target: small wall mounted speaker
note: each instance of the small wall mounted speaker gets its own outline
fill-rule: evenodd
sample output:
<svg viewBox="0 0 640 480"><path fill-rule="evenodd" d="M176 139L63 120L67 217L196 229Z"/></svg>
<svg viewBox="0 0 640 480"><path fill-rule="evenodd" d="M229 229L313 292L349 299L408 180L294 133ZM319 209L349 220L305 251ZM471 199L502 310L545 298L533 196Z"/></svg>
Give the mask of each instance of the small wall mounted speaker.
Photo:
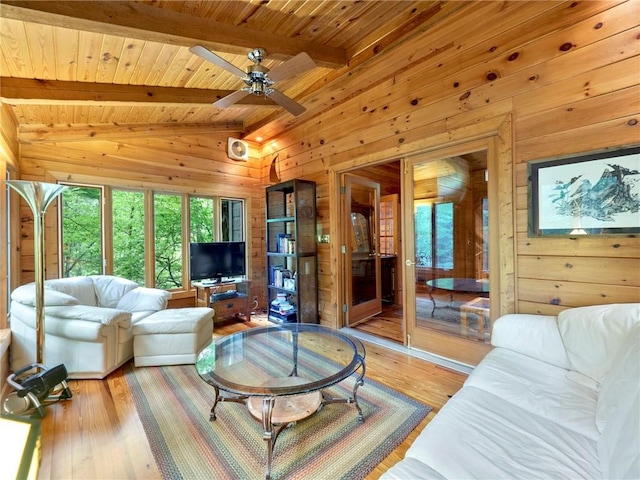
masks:
<svg viewBox="0 0 640 480"><path fill-rule="evenodd" d="M228 156L230 159L242 161L248 161L249 155L248 146L248 142L238 139L232 138L228 138Z"/></svg>

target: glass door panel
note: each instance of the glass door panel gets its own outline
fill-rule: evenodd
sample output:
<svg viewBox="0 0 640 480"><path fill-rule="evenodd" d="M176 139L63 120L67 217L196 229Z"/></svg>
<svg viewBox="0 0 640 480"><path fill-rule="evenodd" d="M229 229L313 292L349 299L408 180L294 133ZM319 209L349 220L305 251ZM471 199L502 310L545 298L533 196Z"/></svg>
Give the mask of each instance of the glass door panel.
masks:
<svg viewBox="0 0 640 480"><path fill-rule="evenodd" d="M416 270L406 279L414 281L414 287L407 290L411 308L406 317L411 346L464 363L475 364L488 350L490 342L489 309L489 276L487 256L489 239L486 170L486 151L477 153L446 158L430 157L418 157L408 160L406 188L406 201L409 208L406 220L412 224L410 229L412 242L407 242L407 266Z"/></svg>
<svg viewBox="0 0 640 480"><path fill-rule="evenodd" d="M351 175L345 175L345 200L346 205L344 222L346 235L344 252L346 256L347 316L347 325L353 325L369 317L380 313L382 309L380 277L379 228L379 184Z"/></svg>

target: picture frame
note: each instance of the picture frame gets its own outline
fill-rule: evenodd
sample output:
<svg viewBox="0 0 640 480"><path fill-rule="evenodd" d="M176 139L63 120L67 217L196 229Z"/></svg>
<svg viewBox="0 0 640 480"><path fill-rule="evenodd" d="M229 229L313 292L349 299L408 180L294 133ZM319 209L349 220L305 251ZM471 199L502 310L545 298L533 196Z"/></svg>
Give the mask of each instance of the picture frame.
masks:
<svg viewBox="0 0 640 480"><path fill-rule="evenodd" d="M640 145L562 158L533 161L528 163L528 195L529 199L528 220L528 237L553 236L575 237L581 235L634 235L640 233Z"/></svg>

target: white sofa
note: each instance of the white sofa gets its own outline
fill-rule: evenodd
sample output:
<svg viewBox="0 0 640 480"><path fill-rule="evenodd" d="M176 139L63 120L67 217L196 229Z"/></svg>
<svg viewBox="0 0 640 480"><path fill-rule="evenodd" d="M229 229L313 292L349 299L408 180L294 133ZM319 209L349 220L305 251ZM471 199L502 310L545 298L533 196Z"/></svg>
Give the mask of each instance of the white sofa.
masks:
<svg viewBox="0 0 640 480"><path fill-rule="evenodd" d="M133 344L132 325L151 314L166 308L171 294L163 290L140 287L134 282L119 277L104 275L95 275L49 280L45 281L44 296L45 363L48 367L64 363L70 378L103 378L111 372L133 357ZM11 366L14 371L36 360L35 303L35 284L31 283L17 288L12 292L10 325L12 333L11 349Z"/></svg>
<svg viewBox="0 0 640 480"><path fill-rule="evenodd" d="M492 335L493 349L472 372L459 392L453 396L419 435L406 453L405 458L388 470L381 478L408 480L431 479L639 479L640 473L640 304L617 304L568 309L555 316L516 314L505 315L496 321Z"/></svg>

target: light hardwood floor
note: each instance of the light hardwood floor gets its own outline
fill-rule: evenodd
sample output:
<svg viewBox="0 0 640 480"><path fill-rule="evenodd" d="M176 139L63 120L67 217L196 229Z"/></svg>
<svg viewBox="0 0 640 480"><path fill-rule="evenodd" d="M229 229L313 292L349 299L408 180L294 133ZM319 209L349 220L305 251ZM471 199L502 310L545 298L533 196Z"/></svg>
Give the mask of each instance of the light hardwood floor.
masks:
<svg viewBox="0 0 640 480"><path fill-rule="evenodd" d="M48 406L46 415L42 422L42 456L38 479L157 479L161 478L121 370L120 368L103 380L85 380L69 381L74 396L71 400ZM418 434L453 394L461 388L466 376L418 359L370 344L365 344L367 351L366 361L367 371L366 377L378 381L432 406L433 410L414 432L369 475L366 479L377 479L380 475L403 457L406 450ZM265 324L259 321L246 322L233 322L216 324L215 337Z"/></svg>

